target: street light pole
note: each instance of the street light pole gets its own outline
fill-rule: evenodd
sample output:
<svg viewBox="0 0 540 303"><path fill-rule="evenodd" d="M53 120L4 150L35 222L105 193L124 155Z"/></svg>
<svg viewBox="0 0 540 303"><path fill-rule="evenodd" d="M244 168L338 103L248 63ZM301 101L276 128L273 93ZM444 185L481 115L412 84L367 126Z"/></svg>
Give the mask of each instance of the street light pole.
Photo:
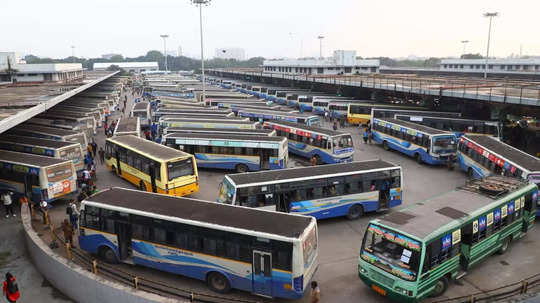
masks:
<svg viewBox="0 0 540 303"><path fill-rule="evenodd" d="M321 60L323 58L322 51L322 39L326 38L325 37L321 35L320 35L316 38L319 39L320 43L320 56Z"/></svg>
<svg viewBox="0 0 540 303"><path fill-rule="evenodd" d="M489 54L490 43L491 29L492 21L493 17L497 17L499 13L495 12L489 13L490 12L486 13L483 16L489 18L489 24L488 35L487 46L485 62L484 79L487 79L488 62Z"/></svg>
<svg viewBox="0 0 540 303"><path fill-rule="evenodd" d="M168 70L167 59L166 42L166 38L170 37L169 36L165 34L159 36L162 38L163 38L164 44L164 50L165 62L164 61L165 68L166 73Z"/></svg>
<svg viewBox="0 0 540 303"><path fill-rule="evenodd" d="M466 44L470 41L468 40L462 40L461 42L463 45L463 50L462 55L464 55L466 50Z"/></svg>
<svg viewBox="0 0 540 303"><path fill-rule="evenodd" d="M203 42L202 11L202 6L205 5L207 6L210 5L211 0L191 0L191 4L198 5L200 10L200 30L201 52L201 65L202 87L202 102L206 101L205 97L206 97L205 83L204 62L204 46Z"/></svg>

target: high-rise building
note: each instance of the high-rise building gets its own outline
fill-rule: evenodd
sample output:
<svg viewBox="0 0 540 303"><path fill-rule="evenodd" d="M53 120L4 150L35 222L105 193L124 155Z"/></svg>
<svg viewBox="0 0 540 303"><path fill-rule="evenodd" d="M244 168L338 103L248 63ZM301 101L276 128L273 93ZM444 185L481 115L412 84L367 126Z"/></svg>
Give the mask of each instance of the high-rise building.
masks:
<svg viewBox="0 0 540 303"><path fill-rule="evenodd" d="M224 59L234 59L240 61L245 60L245 50L241 48L219 48L221 49L216 49L216 53L215 57L217 58Z"/></svg>

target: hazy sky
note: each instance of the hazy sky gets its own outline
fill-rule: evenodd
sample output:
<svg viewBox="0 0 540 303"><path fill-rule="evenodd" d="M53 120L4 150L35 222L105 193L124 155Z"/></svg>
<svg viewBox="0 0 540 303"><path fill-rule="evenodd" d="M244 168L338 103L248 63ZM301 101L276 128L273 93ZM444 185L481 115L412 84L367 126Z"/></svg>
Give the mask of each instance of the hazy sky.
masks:
<svg viewBox="0 0 540 303"><path fill-rule="evenodd" d="M519 54L521 44L525 55L540 55L540 0L455 0L451 1L431 0L378 0L372 1L350 0L213 0L210 6L203 8L203 21L206 57L213 57L218 47L240 47L245 49L248 56L281 57L316 56L319 50L318 34L324 35L323 52L328 57L334 49L355 49L359 56L376 56L405 57L412 54L419 56L459 56L462 51L461 40L469 40L467 52L480 52L484 56L489 21L481 15L487 11L498 11L501 15L494 20L492 31L492 56L507 56L512 53ZM199 10L187 0L70 0L24 0L14 1L0 0L0 23L2 27L0 38L0 51L13 51L57 58L71 55L71 45L75 45L75 55L86 57L96 57L106 53L120 53L125 56L139 56L152 49L163 50L163 43L160 34L169 34L167 50L176 50L180 44L185 55L200 56L199 23Z"/></svg>

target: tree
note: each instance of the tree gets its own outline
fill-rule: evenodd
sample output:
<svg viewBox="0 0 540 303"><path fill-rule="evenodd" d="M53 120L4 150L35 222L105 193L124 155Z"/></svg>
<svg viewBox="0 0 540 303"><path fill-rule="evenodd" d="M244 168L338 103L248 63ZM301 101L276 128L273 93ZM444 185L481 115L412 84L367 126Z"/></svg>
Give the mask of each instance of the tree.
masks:
<svg viewBox="0 0 540 303"><path fill-rule="evenodd" d="M118 71L123 69L121 68L117 65L113 65L115 64L111 65L105 70L110 71Z"/></svg>
<svg viewBox="0 0 540 303"><path fill-rule="evenodd" d="M110 62L122 62L124 61L124 57L121 55L115 55L110 58Z"/></svg>
<svg viewBox="0 0 540 303"><path fill-rule="evenodd" d="M470 53L469 54L465 54L461 55L461 59L483 59L483 56L478 53L474 54Z"/></svg>

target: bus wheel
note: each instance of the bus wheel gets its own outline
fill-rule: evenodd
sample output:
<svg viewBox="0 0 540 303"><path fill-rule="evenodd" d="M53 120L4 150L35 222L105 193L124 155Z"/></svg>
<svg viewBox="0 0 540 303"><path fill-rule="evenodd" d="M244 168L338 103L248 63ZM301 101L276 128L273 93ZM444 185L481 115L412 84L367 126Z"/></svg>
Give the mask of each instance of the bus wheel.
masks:
<svg viewBox="0 0 540 303"><path fill-rule="evenodd" d="M114 252L111 248L105 246L101 246L99 250L99 256L103 259L108 263L112 263L113 264L118 262L116 256Z"/></svg>
<svg viewBox="0 0 540 303"><path fill-rule="evenodd" d="M244 173L248 171L248 167L244 164L238 164L236 167L236 171L239 173Z"/></svg>
<svg viewBox="0 0 540 303"><path fill-rule="evenodd" d="M353 220L357 219L363 215L363 208L361 205L355 204L350 207L348 212L346 216L349 220Z"/></svg>
<svg viewBox="0 0 540 303"><path fill-rule="evenodd" d="M498 251L496 252L501 255L507 252L508 248L509 248L510 240L511 240L510 237L508 237L504 239L502 245Z"/></svg>
<svg viewBox="0 0 540 303"><path fill-rule="evenodd" d="M225 293L229 292L230 288L230 286L229 282L226 277L225 278L222 274L215 272L211 272L207 277L207 282L210 289L216 292L221 293Z"/></svg>
<svg viewBox="0 0 540 303"><path fill-rule="evenodd" d="M421 155L418 153L416 153L415 156L415 158L418 164L422 164L423 163Z"/></svg>
<svg viewBox="0 0 540 303"><path fill-rule="evenodd" d="M139 184L139 189L142 191L147 191L145 183L141 180Z"/></svg>
<svg viewBox="0 0 540 303"><path fill-rule="evenodd" d="M383 141L383 146L384 150L389 151L390 149L387 141Z"/></svg>
<svg viewBox="0 0 540 303"><path fill-rule="evenodd" d="M436 282L435 287L431 295L431 297L436 297L440 296L445 292L448 287L448 278L446 277L442 277Z"/></svg>

